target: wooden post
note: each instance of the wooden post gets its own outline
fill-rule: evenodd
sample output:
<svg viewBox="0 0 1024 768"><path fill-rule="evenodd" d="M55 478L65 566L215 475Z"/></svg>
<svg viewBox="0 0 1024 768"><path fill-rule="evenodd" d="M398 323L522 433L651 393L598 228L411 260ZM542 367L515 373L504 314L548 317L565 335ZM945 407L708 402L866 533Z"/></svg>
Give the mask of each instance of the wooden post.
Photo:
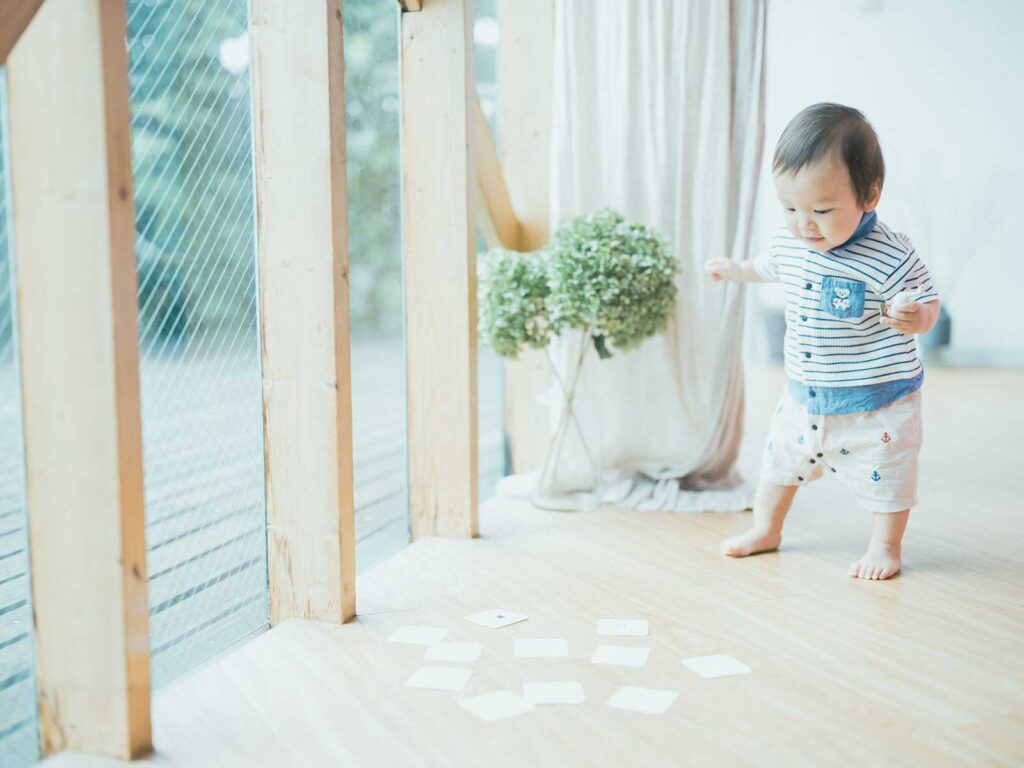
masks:
<svg viewBox="0 0 1024 768"><path fill-rule="evenodd" d="M130 758L151 749L149 649L138 364L137 287L124 0L48 0L24 34L8 60L12 180L29 525L42 743L44 754L66 749Z"/></svg>
<svg viewBox="0 0 1024 768"><path fill-rule="evenodd" d="M474 211L475 163L472 0L429 0L419 12L401 14L401 58L403 177L403 234L406 292L410 510L414 538L426 535L471 536L478 535L478 500L475 231Z"/></svg>
<svg viewBox="0 0 1024 768"><path fill-rule="evenodd" d="M545 245L549 236L549 178L551 77L554 27L554 0L508 0L500 3L499 86L498 102L502 141L502 163L509 194L520 225L520 250L535 250ZM506 365L506 428L510 437L513 469L519 473L535 467L542 463L550 430L548 410L536 402L536 395L549 383L544 351L525 350L517 360Z"/></svg>
<svg viewBox="0 0 1024 768"><path fill-rule="evenodd" d="M293 617L343 623L355 615L355 543L352 440L342 0L251 0L251 33L253 46L255 162L263 359L270 614L272 624Z"/></svg>

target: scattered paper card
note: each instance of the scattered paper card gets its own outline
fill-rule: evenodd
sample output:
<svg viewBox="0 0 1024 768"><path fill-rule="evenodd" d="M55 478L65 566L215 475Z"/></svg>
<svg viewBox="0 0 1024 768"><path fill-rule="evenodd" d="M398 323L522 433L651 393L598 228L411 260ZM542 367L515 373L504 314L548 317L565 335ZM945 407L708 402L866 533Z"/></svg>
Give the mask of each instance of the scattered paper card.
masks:
<svg viewBox="0 0 1024 768"><path fill-rule="evenodd" d="M562 658L568 656L568 642L564 639L516 639L514 645L514 656L520 658Z"/></svg>
<svg viewBox="0 0 1024 768"><path fill-rule="evenodd" d="M458 704L481 720L493 721L523 714L534 710L534 705L509 691L499 691L479 696L460 700Z"/></svg>
<svg viewBox="0 0 1024 768"><path fill-rule="evenodd" d="M481 653L481 644L477 643L447 642L440 642L427 647L425 659L429 661L460 662L476 661Z"/></svg>
<svg viewBox="0 0 1024 768"><path fill-rule="evenodd" d="M683 660L682 664L695 673L703 677L710 678L751 673L751 668L730 655L723 655L697 657Z"/></svg>
<svg viewBox="0 0 1024 768"><path fill-rule="evenodd" d="M495 629L500 628L523 621L527 620L528 616L501 609L494 609L470 615L464 617L466 620L488 628Z"/></svg>
<svg viewBox="0 0 1024 768"><path fill-rule="evenodd" d="M593 664L633 667L642 667L646 664L651 650L646 647L639 647L604 645L597 648L590 660Z"/></svg>
<svg viewBox="0 0 1024 768"><path fill-rule="evenodd" d="M585 702L585 696L583 687L579 682L571 681L561 681L557 682L528 682L523 684L523 698L536 705L565 704L581 704Z"/></svg>
<svg viewBox="0 0 1024 768"><path fill-rule="evenodd" d="M629 686L623 686L607 702L607 706L619 709L651 714L662 714L668 710L679 696L677 691Z"/></svg>
<svg viewBox="0 0 1024 768"><path fill-rule="evenodd" d="M446 667L423 666L405 681L405 687L447 691L460 691L466 684L474 672L470 669Z"/></svg>
<svg viewBox="0 0 1024 768"><path fill-rule="evenodd" d="M631 619L600 619L597 628L598 635L605 636L647 636L649 633L649 624L647 620Z"/></svg>
<svg viewBox="0 0 1024 768"><path fill-rule="evenodd" d="M387 641L391 643L430 645L437 643L447 636L449 630L444 628L420 625L409 625L400 628L391 634Z"/></svg>

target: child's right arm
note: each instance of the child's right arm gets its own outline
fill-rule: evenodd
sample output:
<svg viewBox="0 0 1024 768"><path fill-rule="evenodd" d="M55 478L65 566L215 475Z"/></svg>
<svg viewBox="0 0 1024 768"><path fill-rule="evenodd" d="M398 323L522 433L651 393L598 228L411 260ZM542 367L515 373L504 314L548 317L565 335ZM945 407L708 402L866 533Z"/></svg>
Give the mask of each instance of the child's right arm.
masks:
<svg viewBox="0 0 1024 768"><path fill-rule="evenodd" d="M725 281L732 282L765 282L764 278L755 268L753 260L749 260L737 262L729 259L720 258L711 260L705 263L704 268L706 273L713 282Z"/></svg>

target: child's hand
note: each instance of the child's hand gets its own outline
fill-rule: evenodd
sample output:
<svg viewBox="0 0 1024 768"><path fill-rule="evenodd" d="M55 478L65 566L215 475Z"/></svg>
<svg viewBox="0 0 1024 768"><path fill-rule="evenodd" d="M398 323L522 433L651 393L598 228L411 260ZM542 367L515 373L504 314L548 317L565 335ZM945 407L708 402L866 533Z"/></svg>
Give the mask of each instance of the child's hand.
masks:
<svg viewBox="0 0 1024 768"><path fill-rule="evenodd" d="M739 281L742 275L740 264L729 259L720 258L707 261L704 266L705 272L713 282L726 281Z"/></svg>
<svg viewBox="0 0 1024 768"><path fill-rule="evenodd" d="M905 334L917 334L927 332L932 325L928 312L922 311L922 305L915 302L902 302L888 309L888 314L881 316L879 323Z"/></svg>

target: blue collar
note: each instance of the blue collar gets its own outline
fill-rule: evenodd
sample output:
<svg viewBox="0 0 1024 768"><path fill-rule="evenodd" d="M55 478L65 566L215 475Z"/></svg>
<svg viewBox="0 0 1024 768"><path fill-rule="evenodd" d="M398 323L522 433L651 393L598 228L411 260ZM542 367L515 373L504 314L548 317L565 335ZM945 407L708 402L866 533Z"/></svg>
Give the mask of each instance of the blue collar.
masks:
<svg viewBox="0 0 1024 768"><path fill-rule="evenodd" d="M856 229L849 239L837 247L830 249L832 252L840 250L853 244L867 236L874 228L877 222L877 213L874 211L864 213L860 222Z"/></svg>

